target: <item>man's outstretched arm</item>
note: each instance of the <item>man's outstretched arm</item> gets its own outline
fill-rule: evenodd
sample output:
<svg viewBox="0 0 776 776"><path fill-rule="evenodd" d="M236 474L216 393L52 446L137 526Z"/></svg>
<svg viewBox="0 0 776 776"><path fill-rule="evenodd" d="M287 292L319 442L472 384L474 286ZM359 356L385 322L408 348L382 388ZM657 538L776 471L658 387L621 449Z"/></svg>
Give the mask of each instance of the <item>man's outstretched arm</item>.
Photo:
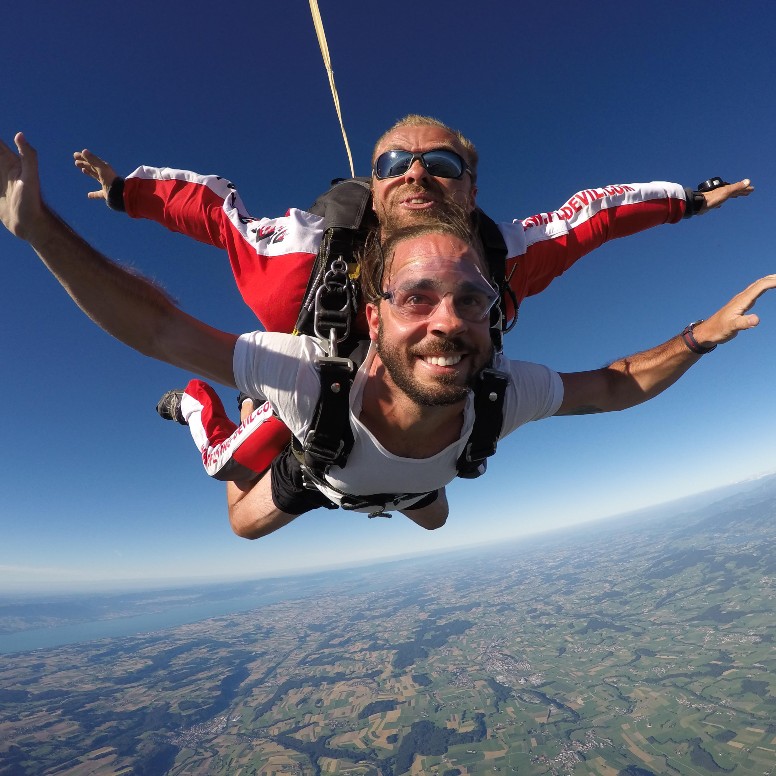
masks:
<svg viewBox="0 0 776 776"><path fill-rule="evenodd" d="M525 232L526 248L523 255L509 258L507 265L507 275L518 302L528 296L538 294L580 259L608 241L632 235L663 224L675 223L690 215L703 213L719 207L730 199L747 196L755 190L749 178L702 193L694 192L677 184L659 181L621 184L577 192L556 211L536 214L519 222Z"/></svg>
<svg viewBox="0 0 776 776"><path fill-rule="evenodd" d="M78 306L105 331L141 353L230 386L234 386L232 356L236 337L208 326L183 312L153 283L109 260L89 245L46 206L41 200L36 153L21 133L15 136L18 155L0 141L0 220L12 234L28 242Z"/></svg>
<svg viewBox="0 0 776 776"><path fill-rule="evenodd" d="M154 221L170 231L182 234L203 243L227 251L239 280L241 273L237 268L244 265L249 268L256 262L257 245L250 241L240 229L235 230L229 215L236 211L241 219L251 219L233 184L220 176L199 174L191 171L141 166L125 178L116 174L111 165L85 148L74 154L75 166L100 185L100 189L87 193L88 198L102 200L113 210L126 213L130 217Z"/></svg>
<svg viewBox="0 0 776 776"><path fill-rule="evenodd" d="M617 361L605 368L588 372L563 374L564 396L558 415L586 414L622 410L653 398L677 381L689 368L699 360L703 352L731 340L740 332L757 326L760 318L755 314L747 314L761 295L770 289L776 288L776 275L769 275L753 283L713 315L695 325L689 337L679 335L659 346ZM700 351L694 353L690 345Z"/></svg>

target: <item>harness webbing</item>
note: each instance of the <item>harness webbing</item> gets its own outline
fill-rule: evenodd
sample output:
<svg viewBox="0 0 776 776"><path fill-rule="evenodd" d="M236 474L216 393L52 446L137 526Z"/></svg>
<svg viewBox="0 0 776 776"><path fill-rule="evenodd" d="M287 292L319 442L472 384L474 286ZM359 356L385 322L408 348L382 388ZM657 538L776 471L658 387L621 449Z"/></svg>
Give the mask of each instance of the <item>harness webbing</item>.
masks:
<svg viewBox="0 0 776 776"><path fill-rule="evenodd" d="M303 442L292 441L292 449L303 468L306 487L324 486L339 493L343 507L347 509L374 507L377 515L411 497L426 494L386 493L358 496L338 491L324 477L329 467L345 465L354 443L349 414L349 398L356 368L351 360L338 355L338 346L348 356L359 341L350 324L358 306L358 269L355 259L376 222L370 204L370 178L335 179L330 189L317 199L309 211L324 218L324 234L294 332L315 335L323 342L329 340L328 355L317 359L321 377L321 393L309 431ZM474 425L456 465L458 476L471 479L484 474L488 458L495 453L503 422L503 406L509 375L488 367L479 374L474 391ZM510 292L505 277L507 249L498 225L478 209L473 221L482 241L492 279L503 295ZM502 307L496 304L491 319L491 334L496 350L501 351L501 336L504 329Z"/></svg>
<svg viewBox="0 0 776 776"><path fill-rule="evenodd" d="M339 506L345 510L355 510L370 509L369 517L391 517L387 510L395 508L403 501L411 499L419 499L430 495L435 491L419 493L386 493L363 495L350 494L340 490L327 481L320 470L313 470L306 466L303 470L305 486L311 489L321 490L325 488L337 494L340 498Z"/></svg>
<svg viewBox="0 0 776 776"><path fill-rule="evenodd" d="M406 499L427 494L421 493L385 493L365 495L354 495L340 491L324 479L329 466L345 466L354 443L349 414L349 398L356 367L349 359L334 357L318 357L321 376L321 393L310 429L302 445L292 438L292 451L302 465L306 487L313 488L322 485L341 495L341 506L345 509L375 508L371 516L378 516ZM487 458L495 453L503 422L503 405L510 376L491 367L481 371L474 389L474 423L463 451L455 464L460 478L475 479L486 472Z"/></svg>
<svg viewBox="0 0 776 776"><path fill-rule="evenodd" d="M325 321L316 321L316 300L318 312L323 308L332 311L335 316L342 307L337 294L328 294L324 300L318 295L326 276L335 261L340 259L347 264L350 280L358 276L358 268L356 258L364 244L368 233L376 224L370 207L371 195L369 178L348 179L335 179L330 189L316 199L308 211L324 218L324 235L312 269L305 296L300 309L294 333L316 334L316 330L326 326ZM358 283L350 283L351 302L351 317L355 317L359 300ZM351 337L341 346L341 352L349 353L357 343L356 337Z"/></svg>
<svg viewBox="0 0 776 776"><path fill-rule="evenodd" d="M316 362L320 370L321 382L321 393L313 421L304 441L301 462L312 471L323 471L330 466L344 464L352 448L354 441L349 419L349 395L356 369L351 359L330 356L317 358Z"/></svg>
<svg viewBox="0 0 776 776"><path fill-rule="evenodd" d="M496 351L501 352L503 348L503 334L511 330L517 321L518 305L516 297L505 276L506 272L507 247L502 234L497 224L480 209L476 208L473 219L475 228L478 233L483 246L492 282L499 290L499 303L492 308L491 315L491 335ZM514 311L512 319L505 324L505 311L504 299L507 294L511 298Z"/></svg>
<svg viewBox="0 0 776 776"><path fill-rule="evenodd" d="M487 464L487 458L495 454L498 441L503 424L503 407L506 390L511 378L506 373L490 368L482 369L478 377L478 383L474 391L474 403L475 421L463 452L457 462L458 476L465 479L473 479L484 474Z"/></svg>

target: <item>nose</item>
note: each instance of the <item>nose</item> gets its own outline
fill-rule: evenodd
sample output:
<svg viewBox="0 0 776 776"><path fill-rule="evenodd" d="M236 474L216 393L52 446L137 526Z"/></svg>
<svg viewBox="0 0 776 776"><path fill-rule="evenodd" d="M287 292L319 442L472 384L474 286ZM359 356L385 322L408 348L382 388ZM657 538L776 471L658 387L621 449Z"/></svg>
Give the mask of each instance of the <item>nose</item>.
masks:
<svg viewBox="0 0 776 776"><path fill-rule="evenodd" d="M406 182L415 182L428 179L430 177L428 172L422 162L419 158L415 158L410 166L405 173L403 177Z"/></svg>
<svg viewBox="0 0 776 776"><path fill-rule="evenodd" d="M460 317L455 308L453 294L447 293L440 302L437 308L429 319L429 327L435 332L447 336L449 336L463 332L469 327L466 321Z"/></svg>

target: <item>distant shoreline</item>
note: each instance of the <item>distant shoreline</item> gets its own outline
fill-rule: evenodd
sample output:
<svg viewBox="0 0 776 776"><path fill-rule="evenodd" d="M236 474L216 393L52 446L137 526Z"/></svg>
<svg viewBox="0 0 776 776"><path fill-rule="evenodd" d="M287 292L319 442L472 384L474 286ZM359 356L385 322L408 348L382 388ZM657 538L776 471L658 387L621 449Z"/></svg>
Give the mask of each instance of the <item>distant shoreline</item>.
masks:
<svg viewBox="0 0 776 776"><path fill-rule="evenodd" d="M105 639L133 636L194 623L215 617L249 611L282 600L287 597L298 597L298 590L287 596L278 591L262 596L254 594L237 598L178 606L150 613L91 620L73 624L24 630L0 636L0 654L9 654L47 649Z"/></svg>

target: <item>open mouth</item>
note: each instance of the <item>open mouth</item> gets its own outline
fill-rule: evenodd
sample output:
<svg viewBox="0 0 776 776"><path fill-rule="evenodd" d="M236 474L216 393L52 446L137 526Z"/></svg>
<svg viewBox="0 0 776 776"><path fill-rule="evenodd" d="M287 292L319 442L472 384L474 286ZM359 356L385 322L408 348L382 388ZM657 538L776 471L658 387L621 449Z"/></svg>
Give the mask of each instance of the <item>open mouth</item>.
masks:
<svg viewBox="0 0 776 776"><path fill-rule="evenodd" d="M462 354L453 354L455 355L441 356L424 356L423 359L426 363L437 366L448 367L457 365L462 359Z"/></svg>
<svg viewBox="0 0 776 776"><path fill-rule="evenodd" d="M400 196L400 204L404 206L413 208L430 207L436 204L438 199L427 187L415 186L406 186Z"/></svg>
<svg viewBox="0 0 776 776"><path fill-rule="evenodd" d="M420 196L408 197L402 201L402 205L413 208L426 207L432 207L436 201L428 197Z"/></svg>

